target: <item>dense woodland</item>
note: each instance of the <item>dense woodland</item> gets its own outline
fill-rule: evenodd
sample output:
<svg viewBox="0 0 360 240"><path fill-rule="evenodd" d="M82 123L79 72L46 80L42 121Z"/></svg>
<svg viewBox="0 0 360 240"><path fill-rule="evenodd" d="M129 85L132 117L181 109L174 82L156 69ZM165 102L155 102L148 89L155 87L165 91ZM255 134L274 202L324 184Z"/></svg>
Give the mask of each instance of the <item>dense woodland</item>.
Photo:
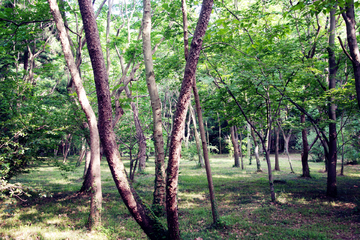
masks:
<svg viewBox="0 0 360 240"><path fill-rule="evenodd" d="M262 0L236 1L149 1L102 0L97 1L33 0L15 1L2 0L0 6L0 120L0 170L2 198L27 196L25 188L14 187L15 179L35 167L52 166L65 176L81 167L83 174L78 191L91 197L86 226L93 231L101 227L102 197L101 166L106 160L121 199L136 222L150 239L181 239L178 208L179 163L190 161L207 176L207 192L211 208L213 226L222 228L227 225L219 214L209 157L227 153L232 159L234 168L241 174L249 165L256 166L255 172L267 174L266 202L278 202L274 173L281 171L279 158L282 153L290 172L301 181L314 177L309 162L321 163L326 180L322 194L330 200L339 199L338 175L346 175L345 167L360 162L360 124L360 54L357 43L359 3L352 1L268 1ZM150 161L154 161L151 200L146 200L133 186L150 165ZM296 172L293 154L299 154L300 171Z"/></svg>

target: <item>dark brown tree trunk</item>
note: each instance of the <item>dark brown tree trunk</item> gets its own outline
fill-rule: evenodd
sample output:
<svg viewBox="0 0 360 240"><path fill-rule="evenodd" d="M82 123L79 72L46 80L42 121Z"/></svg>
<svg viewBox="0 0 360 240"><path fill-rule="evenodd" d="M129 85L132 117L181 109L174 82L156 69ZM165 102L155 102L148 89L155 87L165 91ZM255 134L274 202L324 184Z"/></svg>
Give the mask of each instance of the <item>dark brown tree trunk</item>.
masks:
<svg viewBox="0 0 360 240"><path fill-rule="evenodd" d="M330 97L329 102L329 120L331 121L329 124L329 142L328 165L327 190L327 196L333 197L337 196L336 169L337 161L337 143L336 120L336 106L334 102L334 98ZM329 45L328 49L329 57L329 91L336 88L336 79L337 67L334 50L335 46L335 37L336 21L335 17L336 7L330 13L330 18Z"/></svg>
<svg viewBox="0 0 360 240"><path fill-rule="evenodd" d="M276 171L280 171L279 160L279 129L276 125L275 128L275 138L276 136L275 145L275 166L274 170Z"/></svg>
<svg viewBox="0 0 360 240"><path fill-rule="evenodd" d="M184 77L181 88L174 119L174 124L171 137L168 166L167 171L166 198L166 205L169 235L170 239L175 240L181 239L180 238L177 204L177 197L178 177L179 161L181 149L181 143L185 122L186 115L190 99L190 91L194 84L194 79L197 65L203 40L210 17L212 9L213 1L211 0L204 0L202 6L196 29L191 44L190 50L185 69Z"/></svg>
<svg viewBox="0 0 360 240"><path fill-rule="evenodd" d="M155 180L153 198L153 208L156 212L160 212L164 209L165 205L165 170L164 161L165 157L161 113L161 104L157 88L155 81L155 77L153 69L152 55L151 50L151 41L150 37L151 29L151 5L150 0L143 0L143 24L142 28L143 50L145 67L146 77L147 84L150 97L153 115L153 121L154 123L153 134L155 150Z"/></svg>
<svg viewBox="0 0 360 240"><path fill-rule="evenodd" d="M235 136L236 133L237 135L236 129L235 131L235 126L231 126L233 127L230 127L231 134L231 138L234 150L234 167L240 167L239 154L239 148L238 144L237 139Z"/></svg>
<svg viewBox="0 0 360 240"><path fill-rule="evenodd" d="M211 203L212 209L213 223L216 224L219 222L219 218L214 190L212 177L209 158L206 139L202 113L199 96L196 84L196 79L194 78L193 92L194 96L196 109L198 116L200 133L201 137L203 153L204 158L207 177ZM188 23L187 18L186 1L182 0L183 25L184 35L184 51L185 59L188 60L188 28L187 30ZM208 141L209 143L209 136Z"/></svg>
<svg viewBox="0 0 360 240"><path fill-rule="evenodd" d="M108 77L106 73L105 63L102 51L96 22L91 1L87 0L79 0L80 11L82 16L86 37L88 49L94 74L94 78L96 87L98 103L99 127L100 137L109 166L116 186L125 204L134 218L149 237L151 239L160 239L166 237L166 231L160 222L144 204L130 185L127 179L124 166L120 158L120 154L116 143L115 134L112 127L112 107L108 82Z"/></svg>
<svg viewBox="0 0 360 240"><path fill-rule="evenodd" d="M343 18L345 20L347 36L348 43L351 59L353 65L355 82L355 86L357 95L357 99L359 108L360 108L360 54L356 37L357 28L356 25L354 9L354 2L355 1L351 0L346 2L346 4L345 9L341 9Z"/></svg>
<svg viewBox="0 0 360 240"><path fill-rule="evenodd" d="M92 166L88 172L91 172L91 183L92 189L89 222L89 228L91 229L100 225L101 221L102 195L100 169L100 144L96 116L87 98L85 90L82 84L81 79L72 54L69 41L58 6L55 0L48 0L51 12L54 18L60 37L60 39L65 58L73 80L78 97L79 102L87 118L90 132L90 137L91 161Z"/></svg>
<svg viewBox="0 0 360 240"><path fill-rule="evenodd" d="M304 127L302 130L302 141L303 145L301 157L302 165L302 170L303 172L302 177L306 178L310 178L310 172L308 164L308 160L309 148L307 137L307 130L305 126ZM301 122L301 123L305 123L305 114L301 114L300 118Z"/></svg>

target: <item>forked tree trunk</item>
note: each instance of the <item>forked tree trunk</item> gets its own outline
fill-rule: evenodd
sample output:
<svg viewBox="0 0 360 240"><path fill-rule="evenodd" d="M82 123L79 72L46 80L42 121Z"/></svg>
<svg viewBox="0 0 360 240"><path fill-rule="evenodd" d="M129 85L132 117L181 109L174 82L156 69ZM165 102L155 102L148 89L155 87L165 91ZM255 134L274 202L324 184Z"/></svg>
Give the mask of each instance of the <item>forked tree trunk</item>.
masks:
<svg viewBox="0 0 360 240"><path fill-rule="evenodd" d="M63 145L63 162L64 164L67 160L67 157L70 150L72 137L72 134L68 134L66 137L66 139Z"/></svg>
<svg viewBox="0 0 360 240"><path fill-rule="evenodd" d="M231 126L230 129L231 133L231 137L232 143L234 150L234 167L240 167L239 154L239 148L238 144L237 139L235 136L236 133L237 135L236 129L235 131L235 126Z"/></svg>
<svg viewBox="0 0 360 240"><path fill-rule="evenodd" d="M174 124L171 137L168 166L167 171L166 198L167 220L168 220L169 238L173 240L178 240L180 238L177 204L177 195L178 179L179 161L181 149L182 132L184 128L186 115L190 99L191 89L194 85L194 78L203 40L210 17L212 9L213 1L211 0L204 0L202 6L196 29L194 33L188 58L187 59L184 76L174 118Z"/></svg>
<svg viewBox="0 0 360 240"><path fill-rule="evenodd" d="M112 107L109 88L104 59L102 51L96 22L91 2L87 0L79 0L80 11L82 16L86 37L88 49L94 74L94 78L96 87L98 103L99 124L100 136L106 157L116 186L125 204L134 218L149 237L151 239L157 239L166 238L166 231L160 222L144 204L130 185L127 179L124 166L120 158L120 154L116 143L115 134L112 127Z"/></svg>
<svg viewBox="0 0 360 240"><path fill-rule="evenodd" d="M78 97L79 102L87 118L90 134L91 164L94 166L91 168L92 184L92 190L89 221L89 228L91 229L100 225L101 221L102 195L101 183L100 168L100 148L99 133L95 114L87 98L85 90L82 84L81 79L72 54L68 37L64 25L58 6L55 0L48 0L51 12L54 18L60 37L60 39L65 58L73 80Z"/></svg>
<svg viewBox="0 0 360 240"><path fill-rule="evenodd" d="M163 208L165 204L165 170L164 161L165 157L161 113L161 102L159 97L154 75L152 58L150 32L151 34L151 9L150 0L143 0L143 7L144 11L143 16L142 37L143 41L143 50L145 67L146 77L147 84L150 97L153 115L154 128L153 129L153 134L155 149L155 180L153 198L153 209Z"/></svg>
<svg viewBox="0 0 360 240"><path fill-rule="evenodd" d="M286 135L283 129L279 123L278 124L278 125L283 135L284 141L285 142L284 145L284 151L287 156L291 171L291 173L295 173L293 169L291 160L289 152L289 143L291 136L291 134L292 130L290 129L288 133L288 135Z"/></svg>

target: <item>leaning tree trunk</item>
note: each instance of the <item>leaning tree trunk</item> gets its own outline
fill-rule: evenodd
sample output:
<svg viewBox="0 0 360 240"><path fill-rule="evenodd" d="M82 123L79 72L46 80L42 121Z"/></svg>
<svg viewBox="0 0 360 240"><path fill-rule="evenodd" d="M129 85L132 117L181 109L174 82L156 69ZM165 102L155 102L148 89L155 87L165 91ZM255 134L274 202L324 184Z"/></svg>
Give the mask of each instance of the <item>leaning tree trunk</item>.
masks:
<svg viewBox="0 0 360 240"><path fill-rule="evenodd" d="M150 0L143 0L143 24L142 28L143 50L145 67L146 77L147 84L150 97L153 115L154 128L153 129L153 134L155 149L155 180L153 198L153 209L162 210L158 208L163 208L165 204L165 172L164 161L165 157L164 148L164 144L162 128L161 109L161 102L159 97L154 75L152 58L150 32L151 34L151 7Z"/></svg>
<svg viewBox="0 0 360 240"><path fill-rule="evenodd" d="M184 128L186 115L190 99L190 91L194 84L194 78L203 40L210 17L211 12L212 10L213 0L204 0L202 6L196 29L194 33L189 54L187 61L183 80L178 101L174 119L174 124L171 137L168 166L167 171L166 198L166 204L169 235L170 239L175 240L181 239L180 238L177 205L177 193L179 161L181 149L182 132Z"/></svg>
<svg viewBox="0 0 360 240"><path fill-rule="evenodd" d="M112 125L112 105L111 101L108 81L108 77L106 73L105 63L101 47L99 35L91 1L87 0L79 0L80 11L82 16L86 37L87 45L93 70L98 102L99 127L100 137L108 163L110 169L116 186L125 204L134 218L151 240L165 238L167 234L161 223L159 221L146 206L130 185L127 178L124 165L120 158L120 154L116 143L115 134Z"/></svg>
<svg viewBox="0 0 360 240"><path fill-rule="evenodd" d="M207 146L207 141L209 144L209 135L206 141L204 123L202 113L199 96L196 84L196 80L194 77L193 84L193 91L195 102L196 109L198 117L200 133L201 137L203 153L204 158L207 177L211 204L212 209L213 223L216 224L219 222L219 216L217 206L214 189L211 171L209 158ZM186 1L182 0L183 25L184 35L184 51L185 59L188 60L188 28L187 30L188 23L187 18Z"/></svg>
<svg viewBox="0 0 360 240"><path fill-rule="evenodd" d="M87 98L85 90L82 84L81 79L72 54L69 41L58 6L55 0L48 0L51 12L53 16L58 30L61 43L65 58L73 80L78 97L79 102L87 118L90 134L91 163L93 166L91 167L92 185L92 192L90 208L89 225L90 229L99 226L101 221L102 195L100 169L100 148L99 133L95 114Z"/></svg>
<svg viewBox="0 0 360 240"><path fill-rule="evenodd" d="M329 141L328 166L327 189L327 195L331 197L336 197L337 195L336 173L337 155L337 143L336 120L336 106L334 102L334 98L330 96L329 103L329 120L331 121L329 124ZM335 34L336 22L335 17L336 7L330 13L329 48L328 46L329 60L329 91L336 88L336 79L337 67L334 50L335 46Z"/></svg>
<svg viewBox="0 0 360 240"><path fill-rule="evenodd" d="M309 168L308 163L309 147L307 137L307 131L305 125L302 130L302 141L303 145L301 157L302 166L302 170L303 172L302 177L306 178L310 178L310 172ZM301 122L301 123L305 123L305 114L301 114L300 118Z"/></svg>

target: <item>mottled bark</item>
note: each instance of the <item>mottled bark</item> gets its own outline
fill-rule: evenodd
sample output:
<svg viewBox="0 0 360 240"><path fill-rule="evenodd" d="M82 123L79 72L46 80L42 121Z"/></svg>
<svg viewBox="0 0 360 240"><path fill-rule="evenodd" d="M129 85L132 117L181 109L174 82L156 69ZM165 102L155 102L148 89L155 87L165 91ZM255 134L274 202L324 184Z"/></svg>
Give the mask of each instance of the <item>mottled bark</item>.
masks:
<svg viewBox="0 0 360 240"><path fill-rule="evenodd" d="M85 90L82 84L81 79L72 54L68 37L64 25L58 6L55 0L48 0L51 12L53 16L58 30L61 43L64 54L78 97L79 102L87 118L90 132L90 137L91 161L92 167L90 168L91 174L92 191L91 198L89 222L89 228L91 229L100 225L101 221L102 195L100 169L100 144L96 116L87 98Z"/></svg>
<svg viewBox="0 0 360 240"><path fill-rule="evenodd" d="M109 88L108 79L106 72L105 63L102 51L96 22L91 2L87 0L79 0L79 4L84 26L86 36L87 44L93 70L98 102L99 126L100 137L109 166L116 186L125 204L134 218L138 223L150 239L160 239L166 237L166 231L158 220L144 204L130 185L127 179L124 166L120 158L120 154L116 143L115 134L112 127L112 107Z"/></svg>
<svg viewBox="0 0 360 240"><path fill-rule="evenodd" d="M168 166L167 171L166 198L166 205L169 235L170 239L175 240L180 239L179 224L178 218L177 203L178 174L180 153L181 151L181 143L186 115L190 99L190 91L194 84L194 79L203 39L209 21L213 3L213 0L204 0L202 6L196 29L191 43L190 52L187 61L183 80L174 118L174 124L171 137Z"/></svg>
<svg viewBox="0 0 360 240"><path fill-rule="evenodd" d="M200 102L199 96L196 84L196 80L194 77L193 91L195 102L196 109L198 117L200 133L201 137L203 153L204 158L207 177L209 190L210 198L212 209L213 223L216 224L219 222L219 216L217 206L214 189L212 177L210 164L207 146L207 142L209 143L209 134L207 137L207 141L206 140L204 124ZM183 25L184 37L184 55L187 62L188 56L188 27L187 29L188 23L187 18L186 1L182 0Z"/></svg>
<svg viewBox="0 0 360 240"><path fill-rule="evenodd" d="M150 36L151 30L151 7L150 0L143 0L143 23L142 29L143 49L146 78L148 90L150 97L153 115L154 128L153 129L153 135L155 150L155 180L153 198L153 210L164 207L165 201L165 172L164 161L165 157L161 113L161 102L158 94L153 67L151 47L151 40Z"/></svg>

